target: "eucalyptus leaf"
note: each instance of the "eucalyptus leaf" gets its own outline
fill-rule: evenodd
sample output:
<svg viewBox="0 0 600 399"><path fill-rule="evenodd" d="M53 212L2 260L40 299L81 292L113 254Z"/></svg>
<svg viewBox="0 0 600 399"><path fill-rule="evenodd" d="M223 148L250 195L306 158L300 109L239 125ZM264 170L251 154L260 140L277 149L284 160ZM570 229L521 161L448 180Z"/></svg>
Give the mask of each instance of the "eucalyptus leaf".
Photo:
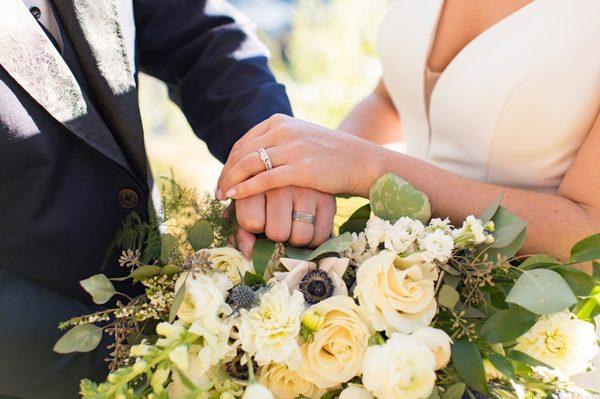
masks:
<svg viewBox="0 0 600 399"><path fill-rule="evenodd" d="M570 260L571 262L578 263L592 261L600 259L600 234L595 234L580 241L574 245L571 251Z"/></svg>
<svg viewBox="0 0 600 399"><path fill-rule="evenodd" d="M551 269L561 275L576 295L584 297L589 295L596 286L596 282L593 277L582 271L571 266L559 265Z"/></svg>
<svg viewBox="0 0 600 399"><path fill-rule="evenodd" d="M341 235L346 232L355 233L359 233L365 230L367 223L371 216L371 208L368 203L357 210L349 217L347 221L340 226L339 231Z"/></svg>
<svg viewBox="0 0 600 399"><path fill-rule="evenodd" d="M347 232L336 237L331 238L314 250L312 252L298 251L293 258L301 260L312 260L322 255L330 253L335 253L342 252L349 248L352 244L352 237L351 233Z"/></svg>
<svg viewBox="0 0 600 399"><path fill-rule="evenodd" d="M577 299L569 286L566 282L558 273L551 270L543 269L536 269L532 270L527 270L520 276L506 298L506 302L516 304L532 312L540 315L547 314L552 314L563 310L576 303Z"/></svg>
<svg viewBox="0 0 600 399"><path fill-rule="evenodd" d="M102 338L102 330L101 328L91 324L80 324L67 331L56 343L54 347L54 351L61 354L64 354L76 352L89 352L95 349L99 344Z"/></svg>
<svg viewBox="0 0 600 399"><path fill-rule="evenodd" d="M513 307L496 313L487 320L482 327L481 331L481 335L489 344L500 343L505 343L515 340L529 330L538 320L538 315L532 313L520 307Z"/></svg>
<svg viewBox="0 0 600 399"><path fill-rule="evenodd" d="M527 223L516 216L507 209L507 208L500 206L492 219L494 223L495 230L494 235L495 240L491 247L494 248L503 248L508 246L515 241L520 234L525 230Z"/></svg>
<svg viewBox="0 0 600 399"><path fill-rule="evenodd" d="M97 304L103 304L108 301L115 295L116 291L111 281L103 274L97 274L87 279L80 281L80 284L84 289L87 292L92 296L92 300Z"/></svg>
<svg viewBox="0 0 600 399"><path fill-rule="evenodd" d="M132 271L131 274L134 279L138 281L159 275L161 272L162 268L158 266L154 265L144 265Z"/></svg>
<svg viewBox="0 0 600 399"><path fill-rule="evenodd" d="M272 241L265 238L262 238L257 240L254 246L253 253L253 265L257 275L263 276L268 264L272 257L276 247L276 244Z"/></svg>
<svg viewBox="0 0 600 399"><path fill-rule="evenodd" d="M465 339L461 339L454 342L452 346L452 358L454 366L462 380L467 383L470 387L479 392L485 394L489 391L486 382L483 361L481 354L476 344Z"/></svg>
<svg viewBox="0 0 600 399"><path fill-rule="evenodd" d="M600 279L600 263L596 262L592 262L592 268L593 272L592 276L596 279Z"/></svg>
<svg viewBox="0 0 600 399"><path fill-rule="evenodd" d="M491 205L485 210L482 213L479 217L479 220L484 224L488 222L493 218L497 211L500 205L503 198L504 194L499 194Z"/></svg>
<svg viewBox="0 0 600 399"><path fill-rule="evenodd" d="M540 254L530 256L523 262L518 267L523 270L527 270L551 266L561 264L557 260L547 255Z"/></svg>
<svg viewBox="0 0 600 399"><path fill-rule="evenodd" d="M517 380L514 367L510 360L504 356L497 353L493 353L488 356L488 360L491 362L494 367L509 379L513 380Z"/></svg>
<svg viewBox="0 0 600 399"><path fill-rule="evenodd" d="M443 399L461 399L466 389L466 384L462 382L458 382L449 387L446 391L443 396Z"/></svg>
<svg viewBox="0 0 600 399"><path fill-rule="evenodd" d="M386 173L374 182L369 191L369 196L372 212L377 216L392 223L401 217L408 217L419 220L426 225L431 217L431 206L426 195L414 188L411 184L392 173Z"/></svg>
<svg viewBox="0 0 600 399"><path fill-rule="evenodd" d="M457 290L448 284L444 284L441 288L438 295L438 301L440 305L446 308L450 309L454 309L460 298L460 295Z"/></svg>
<svg viewBox="0 0 600 399"><path fill-rule="evenodd" d="M517 350L511 350L506 353L506 357L511 359L528 365L534 367L545 367L550 369L554 368L536 359L527 354Z"/></svg>
<svg viewBox="0 0 600 399"><path fill-rule="evenodd" d="M505 247L499 248L490 247L484 251L488 255L488 259L497 260L500 256L506 259L514 256L521 248L525 241L526 237L526 230L523 230L515 239L512 243Z"/></svg>
<svg viewBox="0 0 600 399"><path fill-rule="evenodd" d="M174 251L178 242L178 238L171 234L167 233L161 236L161 259L164 263L168 263L171 259Z"/></svg>
<svg viewBox="0 0 600 399"><path fill-rule="evenodd" d="M171 305L169 316L169 323L172 323L175 319L177 315L177 313L184 299L185 295L185 285L186 287L185 281L178 290L175 295L173 301Z"/></svg>
<svg viewBox="0 0 600 399"><path fill-rule="evenodd" d="M194 250L197 251L208 248L210 247L214 240L214 230L212 226L208 221L204 220L199 220L188 230L188 240Z"/></svg>

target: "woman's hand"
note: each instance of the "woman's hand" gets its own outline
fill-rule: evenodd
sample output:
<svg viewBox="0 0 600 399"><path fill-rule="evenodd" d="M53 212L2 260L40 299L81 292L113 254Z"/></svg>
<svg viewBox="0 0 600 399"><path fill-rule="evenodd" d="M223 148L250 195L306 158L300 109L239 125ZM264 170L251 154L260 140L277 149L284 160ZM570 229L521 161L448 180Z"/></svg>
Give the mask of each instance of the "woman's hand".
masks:
<svg viewBox="0 0 600 399"><path fill-rule="evenodd" d="M379 176L378 151L383 150L380 146L348 134L328 129L283 115L275 115L252 129L235 144L220 176L217 193L219 199L231 198L240 199L278 187L291 186L301 186L333 194L343 193L347 194L366 195L371 184ZM273 169L267 170L258 153L261 148L266 149L272 163Z"/></svg>

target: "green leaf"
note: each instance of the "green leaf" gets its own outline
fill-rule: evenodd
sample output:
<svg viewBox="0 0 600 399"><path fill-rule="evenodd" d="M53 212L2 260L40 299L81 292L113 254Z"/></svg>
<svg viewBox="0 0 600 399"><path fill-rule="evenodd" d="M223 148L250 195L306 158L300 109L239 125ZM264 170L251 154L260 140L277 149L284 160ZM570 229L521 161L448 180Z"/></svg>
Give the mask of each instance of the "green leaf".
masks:
<svg viewBox="0 0 600 399"><path fill-rule="evenodd" d="M460 295L455 288L451 287L450 285L444 284L441 288L438 295L438 301L440 305L446 308L450 309L454 309L460 298Z"/></svg>
<svg viewBox="0 0 600 399"><path fill-rule="evenodd" d="M526 237L526 230L523 230L515 239L511 244L505 247L501 248L496 248L490 247L484 252L488 255L488 259L496 260L500 255L504 258L510 258L514 256L521 248L525 241Z"/></svg>
<svg viewBox="0 0 600 399"><path fill-rule="evenodd" d="M557 260L547 255L542 254L533 255L529 256L526 260L519 265L519 268L523 270L527 270L545 267L561 264Z"/></svg>
<svg viewBox="0 0 600 399"><path fill-rule="evenodd" d="M160 275L162 268L158 266L154 265L146 265L138 268L132 271L131 274L135 281L139 281L155 276Z"/></svg>
<svg viewBox="0 0 600 399"><path fill-rule="evenodd" d="M571 262L578 263L592 261L600 258L600 234L596 234L582 240L575 244L571 251L570 260Z"/></svg>
<svg viewBox="0 0 600 399"><path fill-rule="evenodd" d="M592 262L593 272L592 276L596 279L600 279L600 263L594 262Z"/></svg>
<svg viewBox="0 0 600 399"><path fill-rule="evenodd" d="M500 194L489 207L485 210L483 212L479 217L479 220L484 224L488 222L493 218L497 211L500 205L503 198L504 194Z"/></svg>
<svg viewBox="0 0 600 399"><path fill-rule="evenodd" d="M600 315L600 304L595 296L589 298L579 302L575 307L572 312L576 315L578 319L593 323L596 317L596 316Z"/></svg>
<svg viewBox="0 0 600 399"><path fill-rule="evenodd" d="M104 304L109 300L115 295L116 291L111 281L103 274L97 274L87 279L80 281L80 284L84 289L87 292L92 296L92 300L97 304Z"/></svg>
<svg viewBox="0 0 600 399"><path fill-rule="evenodd" d="M75 326L62 336L56 343L54 347L55 352L63 354L77 352L89 352L95 349L102 339L102 329L92 324L81 324Z"/></svg>
<svg viewBox="0 0 600 399"><path fill-rule="evenodd" d="M431 207L427 196L413 187L410 183L391 173L387 173L377 179L371 187L369 193L369 197L372 210L374 214L382 219L387 220L393 223L401 217L408 217L419 220L425 224L428 223L431 216Z"/></svg>
<svg viewBox="0 0 600 399"><path fill-rule="evenodd" d="M358 233L364 231L367 223L371 216L371 208L368 203L357 210L349 217L347 221L340 226L339 230L340 234L347 232L354 233Z"/></svg>
<svg viewBox="0 0 600 399"><path fill-rule="evenodd" d="M244 283L245 284L251 287L260 286L258 285L263 285L266 283L262 275L254 274L256 273L246 272L243 277Z"/></svg>
<svg viewBox="0 0 600 399"><path fill-rule="evenodd" d="M188 240L194 250L197 251L208 248L210 247L214 240L214 231L212 225L208 221L204 220L199 220L188 230Z"/></svg>
<svg viewBox="0 0 600 399"><path fill-rule="evenodd" d="M538 321L538 316L520 307L516 307L499 311L489 318L482 327L481 331L481 335L489 344L511 342L526 332Z"/></svg>
<svg viewBox="0 0 600 399"><path fill-rule="evenodd" d="M186 287L185 281L178 290L175 295L173 301L171 305L169 316L169 323L172 323L175 319L177 315L177 313L184 299L185 295L185 285Z"/></svg>
<svg viewBox="0 0 600 399"><path fill-rule="evenodd" d="M178 242L178 238L168 233L161 236L161 259L164 263L168 263L171 259L174 251Z"/></svg>
<svg viewBox="0 0 600 399"><path fill-rule="evenodd" d="M562 265L552 267L552 270L560 274L570 287L575 294L579 296L588 296L596 286L596 283L593 277L582 271L570 266Z"/></svg>
<svg viewBox="0 0 600 399"><path fill-rule="evenodd" d="M506 302L513 303L518 305L532 312L540 315L545 314L552 314L563 310L576 303L577 299L569 286L566 282L558 273L551 270L543 269L526 270L518 279L506 298Z"/></svg>
<svg viewBox="0 0 600 399"><path fill-rule="evenodd" d="M443 396L443 399L461 399L466 389L466 384L462 382L458 382L449 387L446 391Z"/></svg>
<svg viewBox="0 0 600 399"><path fill-rule="evenodd" d="M177 266L174 264L168 264L163 267L162 266L161 273L163 275L171 276L173 275L181 272L181 269Z"/></svg>
<svg viewBox="0 0 600 399"><path fill-rule="evenodd" d="M255 271L258 275L263 276L268 264L272 257L276 247L276 244L272 241L265 238L262 238L257 240L254 246L253 253L253 263Z"/></svg>
<svg viewBox="0 0 600 399"><path fill-rule="evenodd" d="M438 387L436 385L427 399L439 399L440 397L440 392Z"/></svg>
<svg viewBox="0 0 600 399"><path fill-rule="evenodd" d="M311 252L301 251L290 252L288 247L287 255L295 259L304 260L312 260L322 255L330 253L335 253L342 252L349 248L352 244L352 237L351 233L347 232L336 237L331 238L320 246Z"/></svg>
<svg viewBox="0 0 600 399"><path fill-rule="evenodd" d="M515 373L514 367L508 358L497 353L492 353L487 357L494 367L508 378L512 380L517 380Z"/></svg>
<svg viewBox="0 0 600 399"><path fill-rule="evenodd" d="M465 339L460 339L462 340L455 341L452 346L452 358L454 366L462 379L465 382L472 388L483 394L488 392L485 376L483 361L482 357L477 345Z"/></svg>
<svg viewBox="0 0 600 399"><path fill-rule="evenodd" d="M494 235L495 240L491 247L496 248L505 248L514 242L521 233L525 230L527 223L516 216L507 209L507 208L500 206L493 218L495 230Z"/></svg>
<svg viewBox="0 0 600 399"><path fill-rule="evenodd" d="M554 368L538 360L523 352L516 350L511 350L506 353L506 357L513 360L526 364L533 367L546 367L552 369Z"/></svg>

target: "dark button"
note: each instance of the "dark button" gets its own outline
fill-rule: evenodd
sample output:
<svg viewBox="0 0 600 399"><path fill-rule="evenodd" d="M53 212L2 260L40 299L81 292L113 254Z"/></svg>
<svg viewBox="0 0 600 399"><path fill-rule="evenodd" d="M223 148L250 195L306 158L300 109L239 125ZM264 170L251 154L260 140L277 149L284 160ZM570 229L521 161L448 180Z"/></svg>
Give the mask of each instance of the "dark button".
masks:
<svg viewBox="0 0 600 399"><path fill-rule="evenodd" d="M41 15L41 11L38 7L34 6L29 9L31 13L36 19L40 19Z"/></svg>
<svg viewBox="0 0 600 399"><path fill-rule="evenodd" d="M119 192L117 197L119 202L122 207L129 209L134 208L138 205L139 201L139 196L134 190L129 188L125 188L120 191Z"/></svg>

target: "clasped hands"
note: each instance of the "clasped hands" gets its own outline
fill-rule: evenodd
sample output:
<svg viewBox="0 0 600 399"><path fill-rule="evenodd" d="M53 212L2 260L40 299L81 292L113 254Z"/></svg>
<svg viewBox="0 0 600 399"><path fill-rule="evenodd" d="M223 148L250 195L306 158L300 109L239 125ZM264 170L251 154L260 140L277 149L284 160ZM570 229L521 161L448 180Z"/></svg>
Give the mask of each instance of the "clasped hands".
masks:
<svg viewBox="0 0 600 399"><path fill-rule="evenodd" d="M249 257L255 241L254 234L265 232L267 237L276 242L288 242L296 246L318 246L331 235L336 208L334 194L346 193L365 196L371 183L379 176L381 167L377 163L380 146L348 134L331 130L283 115L275 115L254 127L235 144L224 167L218 182L217 198L223 200L228 198L235 199L235 209L240 228L235 238L235 245ZM294 211L315 216L315 225L291 218ZM267 163L261 158L260 149L265 150L268 155Z"/></svg>

